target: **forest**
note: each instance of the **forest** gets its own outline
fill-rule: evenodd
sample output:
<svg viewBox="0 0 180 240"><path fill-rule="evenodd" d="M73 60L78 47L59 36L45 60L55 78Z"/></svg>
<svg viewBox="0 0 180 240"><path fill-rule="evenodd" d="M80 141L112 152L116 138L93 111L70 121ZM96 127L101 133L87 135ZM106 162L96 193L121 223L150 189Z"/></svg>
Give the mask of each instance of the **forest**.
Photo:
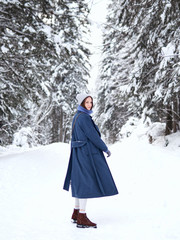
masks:
<svg viewBox="0 0 180 240"><path fill-rule="evenodd" d="M44 145L56 142L69 142L71 133L71 121L77 107L75 97L79 92L88 91L88 81L91 81L90 71L91 67L90 62L90 24L89 17L92 1L84 0L0 0L0 145L5 146L13 143L19 147L26 143L31 147L40 144ZM95 118L107 143L115 143L121 139L121 129L126 122L133 117L140 119L147 124L158 122L165 124L164 135L168 135L179 130L180 123L180 0L110 0L103 32L102 59L100 63L100 71L97 78Z"/></svg>

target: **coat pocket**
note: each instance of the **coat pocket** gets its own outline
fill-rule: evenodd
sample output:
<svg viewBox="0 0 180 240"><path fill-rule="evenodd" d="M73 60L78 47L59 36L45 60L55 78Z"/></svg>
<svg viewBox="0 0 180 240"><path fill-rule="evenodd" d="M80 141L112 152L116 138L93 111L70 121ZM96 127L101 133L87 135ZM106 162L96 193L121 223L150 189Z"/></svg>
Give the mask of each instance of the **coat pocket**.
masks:
<svg viewBox="0 0 180 240"><path fill-rule="evenodd" d="M93 143L89 142L87 144L88 153L93 154L98 154L99 152L99 150Z"/></svg>

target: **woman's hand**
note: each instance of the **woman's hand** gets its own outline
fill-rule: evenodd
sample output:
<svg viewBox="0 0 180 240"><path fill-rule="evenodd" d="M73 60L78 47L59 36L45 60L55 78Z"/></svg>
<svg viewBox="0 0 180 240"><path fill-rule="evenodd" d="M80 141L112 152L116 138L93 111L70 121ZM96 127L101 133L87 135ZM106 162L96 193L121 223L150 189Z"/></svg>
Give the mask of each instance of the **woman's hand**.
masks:
<svg viewBox="0 0 180 240"><path fill-rule="evenodd" d="M110 157L111 156L111 152L108 150L106 151L107 157Z"/></svg>

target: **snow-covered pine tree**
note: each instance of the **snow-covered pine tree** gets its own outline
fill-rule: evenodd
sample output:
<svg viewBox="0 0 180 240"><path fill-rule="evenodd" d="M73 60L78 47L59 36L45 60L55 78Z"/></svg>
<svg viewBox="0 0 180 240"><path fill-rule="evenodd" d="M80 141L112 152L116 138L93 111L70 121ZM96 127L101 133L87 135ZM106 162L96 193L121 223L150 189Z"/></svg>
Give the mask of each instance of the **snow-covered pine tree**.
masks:
<svg viewBox="0 0 180 240"><path fill-rule="evenodd" d="M136 97L132 95L129 89L129 85L131 82L132 77L131 72L135 61L136 51L136 42L138 37L137 30L139 26L137 25L132 25L133 21L136 22L137 12L140 10L137 6L136 14L130 6L129 8L130 1L122 1L112 0L108 7L108 13L104 30L103 41L103 57L100 78L98 85L98 92L97 111L98 115L97 120L100 124L102 133L104 134L108 142L113 143L119 139L119 133L122 126L133 113L133 109L136 103L134 101ZM127 91L129 91L129 95L127 95ZM135 114L138 114L137 110Z"/></svg>
<svg viewBox="0 0 180 240"><path fill-rule="evenodd" d="M0 0L0 7L1 21L0 26L1 30L0 47L0 66L1 70L0 91L0 97L1 103L0 107L1 135L1 140L2 144L7 144L12 142L13 133L24 127L30 127L34 135L32 141L45 144L59 140L64 141L68 141L68 134L64 137L65 132L68 132L71 124L69 120L76 103L71 100L77 92L86 87L88 72L88 61L89 51L82 38L88 24L87 18L88 8L86 4L82 1L77 2L75 1L40 1L24 0L10 1Z"/></svg>
<svg viewBox="0 0 180 240"><path fill-rule="evenodd" d="M180 90L179 81L179 69L180 57L179 53L180 37L179 23L180 13L180 6L179 1L162 1L146 1L140 6L146 10L146 17L142 23L142 27L137 44L137 53L141 60L138 64L139 71L139 75L133 77L136 84L136 90L142 108L141 112L144 111L145 116L149 116L152 121L157 121L166 122L166 127L168 130L169 119L167 122L165 118L171 118L170 122L174 122L174 126L165 133L170 133L172 129L177 130L180 119L179 111L177 106L175 106L179 101L179 94ZM173 108L173 114L169 114L169 109Z"/></svg>
<svg viewBox="0 0 180 240"><path fill-rule="evenodd" d="M178 22L179 16L179 1L152 1L112 0L108 8L109 10L104 36L104 47L103 51L104 56L102 64L102 72L99 85L99 100L98 104L101 115L99 119L104 133L111 143L117 140L121 126L128 117L135 114L140 117L142 113L145 118L148 116L153 121L164 121L166 109L169 104L174 107L174 119L176 119L175 125L177 130L179 118L179 52L179 26ZM170 52L170 56L163 56L162 51ZM171 103L175 100L175 104Z"/></svg>
<svg viewBox="0 0 180 240"><path fill-rule="evenodd" d="M88 17L89 11L88 5L83 1L74 1L65 0L63 1L54 1L55 7L53 28L56 33L54 39L56 46L56 50L58 57L57 62L55 65L51 80L53 96L53 108L50 117L51 125L51 142L55 142L60 141L65 142L69 142L72 118L76 109L76 103L74 100L78 92L87 90L86 86L88 81L90 64L89 66L89 57L90 53L88 49L89 45L87 41L88 37L89 25Z"/></svg>
<svg viewBox="0 0 180 240"><path fill-rule="evenodd" d="M155 75L154 79L155 85L155 93L153 97L153 103L155 104L157 113L164 122L166 117L166 130L165 135L172 133L170 132L175 132L180 129L180 73L180 30L179 26L180 12L180 1L164 1L162 8L159 2L159 9L160 15L159 20L161 28L159 30L156 24L158 38L154 42L154 47L157 46L156 52L158 53L157 59L159 60L158 64L158 68Z"/></svg>
<svg viewBox="0 0 180 240"><path fill-rule="evenodd" d="M55 53L53 43L47 39L45 25L40 17L44 14L52 7L45 1L9 1L4 1L0 0L1 10L1 43L1 93L1 112L0 116L3 122L2 131L4 144L10 143L12 142L13 134L21 128L28 126L32 128L33 132L38 131L39 124L46 107L48 98L47 94L48 90L51 65L50 60L55 61L54 57L52 57ZM37 111L40 107L42 111Z"/></svg>

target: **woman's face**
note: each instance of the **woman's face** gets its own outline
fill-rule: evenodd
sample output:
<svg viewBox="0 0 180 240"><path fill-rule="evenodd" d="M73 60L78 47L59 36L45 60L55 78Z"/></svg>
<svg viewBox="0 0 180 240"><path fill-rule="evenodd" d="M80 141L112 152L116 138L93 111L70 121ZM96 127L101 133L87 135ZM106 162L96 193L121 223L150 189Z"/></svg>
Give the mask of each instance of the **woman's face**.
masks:
<svg viewBox="0 0 180 240"><path fill-rule="evenodd" d="M93 102L91 97L89 97L85 99L85 104L84 102L85 107L87 110L91 110L93 105Z"/></svg>

